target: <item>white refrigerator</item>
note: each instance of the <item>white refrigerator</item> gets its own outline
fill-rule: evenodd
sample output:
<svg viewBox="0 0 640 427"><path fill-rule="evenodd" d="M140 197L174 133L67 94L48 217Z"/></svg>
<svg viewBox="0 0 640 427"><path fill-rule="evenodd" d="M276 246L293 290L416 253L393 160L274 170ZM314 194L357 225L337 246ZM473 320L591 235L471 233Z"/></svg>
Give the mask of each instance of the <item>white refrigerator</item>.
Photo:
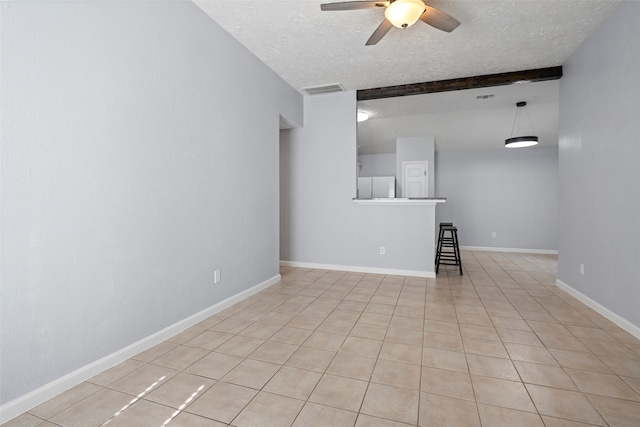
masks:
<svg viewBox="0 0 640 427"><path fill-rule="evenodd" d="M375 177L358 177L358 198L364 199L373 198L395 198L395 176L377 176Z"/></svg>

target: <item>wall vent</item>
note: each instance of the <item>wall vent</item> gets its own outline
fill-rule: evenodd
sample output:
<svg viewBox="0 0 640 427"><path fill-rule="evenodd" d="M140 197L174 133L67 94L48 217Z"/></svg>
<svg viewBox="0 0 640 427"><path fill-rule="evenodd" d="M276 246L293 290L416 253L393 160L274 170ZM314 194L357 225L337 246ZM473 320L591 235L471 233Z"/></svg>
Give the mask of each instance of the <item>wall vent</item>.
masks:
<svg viewBox="0 0 640 427"><path fill-rule="evenodd" d="M330 93L339 92L345 92L344 87L338 83L334 83L336 84L331 84L319 86L307 87L301 89L309 95L314 95Z"/></svg>

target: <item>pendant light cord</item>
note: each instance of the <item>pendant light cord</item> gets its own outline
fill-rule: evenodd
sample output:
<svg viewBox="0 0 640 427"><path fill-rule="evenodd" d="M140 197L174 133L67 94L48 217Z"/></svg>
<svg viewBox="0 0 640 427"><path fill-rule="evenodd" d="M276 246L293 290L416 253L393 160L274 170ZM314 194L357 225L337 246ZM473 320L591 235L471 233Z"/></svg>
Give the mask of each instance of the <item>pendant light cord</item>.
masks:
<svg viewBox="0 0 640 427"><path fill-rule="evenodd" d="M514 131L516 127L516 123L518 123L518 119L520 111L520 107L517 107L516 109L516 113L510 136L512 138L514 134ZM518 126L518 130L519 132L519 128Z"/></svg>
<svg viewBox="0 0 640 427"><path fill-rule="evenodd" d="M514 135L514 130L518 130L517 131L519 135L520 133L520 122L519 118L520 114L520 110L524 107L532 131L532 135L536 134L529 114L528 111L526 104L522 107L517 106L515 119L512 127L511 136L512 138ZM518 126L517 129L516 129L516 125Z"/></svg>

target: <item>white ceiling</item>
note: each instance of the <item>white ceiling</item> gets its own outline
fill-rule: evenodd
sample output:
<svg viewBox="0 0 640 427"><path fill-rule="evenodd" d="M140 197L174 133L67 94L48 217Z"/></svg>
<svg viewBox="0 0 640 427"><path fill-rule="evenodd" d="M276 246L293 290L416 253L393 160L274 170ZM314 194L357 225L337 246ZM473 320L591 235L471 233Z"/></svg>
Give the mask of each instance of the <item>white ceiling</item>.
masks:
<svg viewBox="0 0 640 427"><path fill-rule="evenodd" d="M425 2L457 18L462 24L451 33L442 32L421 22L405 30L394 28L375 46L365 46L365 42L384 18L383 9L321 12L320 4L332 1L284 0L193 0L210 16L291 85L300 90L305 87L339 83L348 90L354 90L548 67L562 65L599 24L618 4L619 0L437 0ZM449 131L434 129L438 148L463 148L493 144L509 136L503 134L504 122L510 133L517 101L527 101L529 112L543 144L557 144L557 82L551 82L396 98L366 102L363 107L376 112L380 126L364 144L374 144L369 152L383 152L388 131L393 131L398 136L420 136L399 134L390 125L398 120L387 119L387 127L381 126L385 116L398 116L407 122L420 111L420 119L413 122L448 125ZM476 94L494 93L495 97L486 101L476 101ZM419 130L406 123L406 132ZM457 134L458 130L467 128L465 134Z"/></svg>
<svg viewBox="0 0 640 427"><path fill-rule="evenodd" d="M370 119L359 124L358 129L359 154L375 154L395 152L395 137L435 136L436 150L447 149L504 148L504 140L510 137L516 113L516 102L527 101L526 107L531 123L525 113L520 129L529 136L532 125L541 146L558 145L558 112L559 80L519 84L486 88L363 101L359 101L359 109L366 111L370 115ZM486 100L476 98L485 95L494 95Z"/></svg>

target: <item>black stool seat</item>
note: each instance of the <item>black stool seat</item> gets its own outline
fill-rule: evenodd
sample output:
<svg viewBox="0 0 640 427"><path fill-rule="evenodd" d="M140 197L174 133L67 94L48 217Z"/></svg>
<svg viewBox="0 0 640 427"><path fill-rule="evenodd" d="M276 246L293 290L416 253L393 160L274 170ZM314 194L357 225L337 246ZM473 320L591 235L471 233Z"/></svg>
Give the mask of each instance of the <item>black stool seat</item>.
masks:
<svg viewBox="0 0 640 427"><path fill-rule="evenodd" d="M452 265L459 266L460 274L463 275L462 265L461 261L457 233L457 227L455 227L450 223L440 223L439 235L435 261L436 273L438 273L440 265Z"/></svg>

